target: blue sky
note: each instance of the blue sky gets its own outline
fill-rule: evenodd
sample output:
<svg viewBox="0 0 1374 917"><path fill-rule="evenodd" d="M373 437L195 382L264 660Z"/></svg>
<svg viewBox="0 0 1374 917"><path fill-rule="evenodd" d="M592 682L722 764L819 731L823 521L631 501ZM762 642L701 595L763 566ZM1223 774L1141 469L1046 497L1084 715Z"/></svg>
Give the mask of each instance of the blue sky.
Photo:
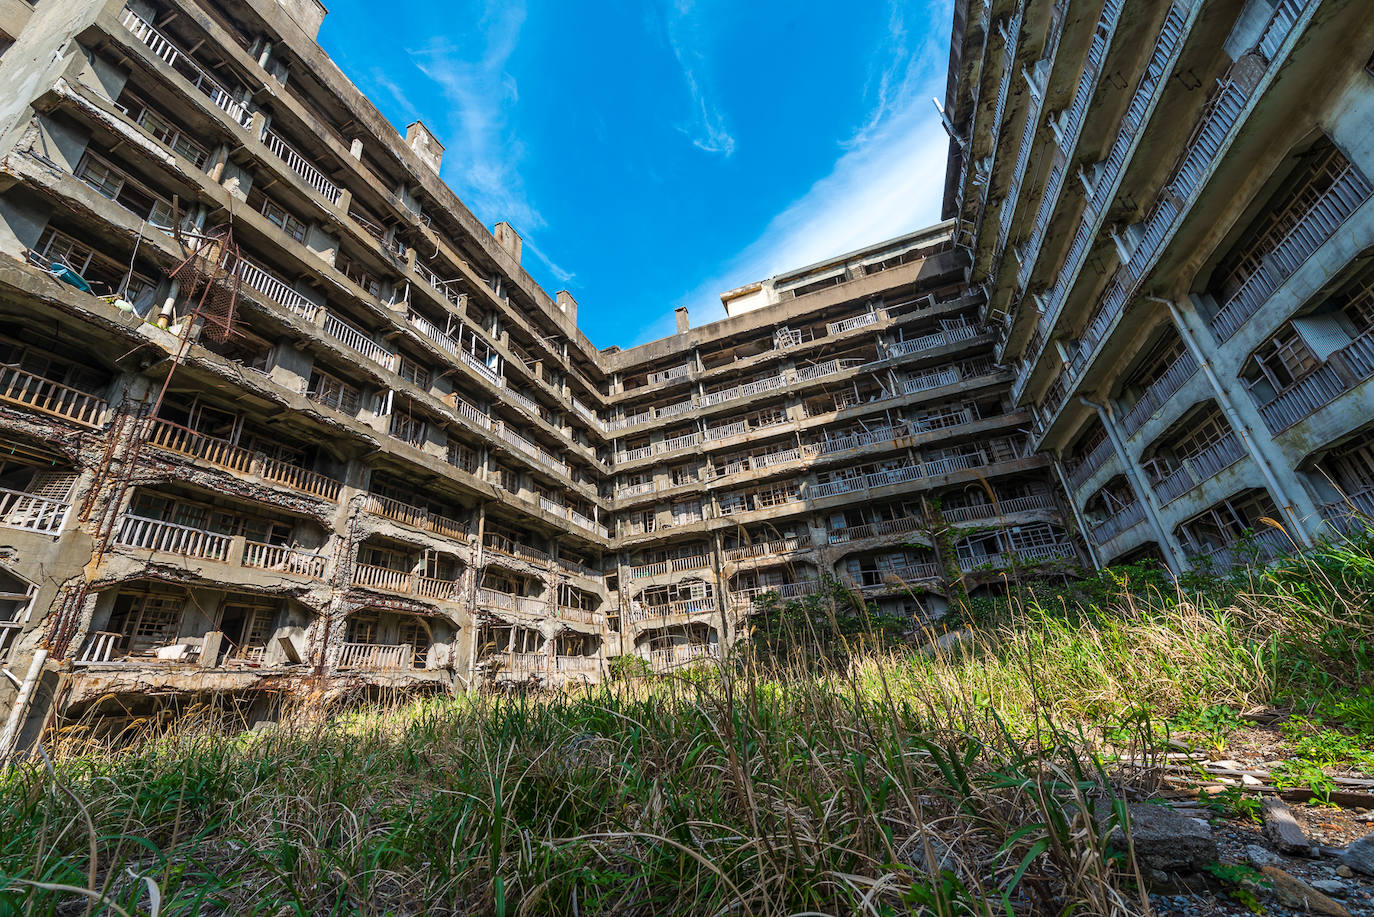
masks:
<svg viewBox="0 0 1374 917"><path fill-rule="evenodd" d="M524 236L524 267L550 292L568 288L579 301L579 324L596 346L631 345L672 333L674 307L688 305L694 326L723 316L719 292L938 221L947 142L930 99L943 96L952 0L577 0L416 0L388 3L382 17L374 0L331 0L319 41L398 129L420 117L446 146L441 176L485 224L507 219Z"/></svg>

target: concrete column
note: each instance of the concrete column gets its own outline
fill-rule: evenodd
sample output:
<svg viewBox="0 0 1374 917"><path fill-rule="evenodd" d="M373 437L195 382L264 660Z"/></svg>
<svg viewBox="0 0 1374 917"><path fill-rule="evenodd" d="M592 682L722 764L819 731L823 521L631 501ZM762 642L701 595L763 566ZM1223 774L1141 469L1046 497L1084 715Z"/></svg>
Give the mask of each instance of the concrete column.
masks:
<svg viewBox="0 0 1374 917"><path fill-rule="evenodd" d="M1233 380L1222 381L1208 357L1210 334L1202 330L1199 316L1196 309L1183 310L1174 300L1160 300L1167 305L1181 337L1204 372L1220 406L1263 475L1273 497L1278 504L1290 537L1303 546L1313 546L1314 540L1305 521L1311 518L1320 519L1318 509L1286 464L1283 455L1273 446L1273 440L1248 395L1238 392ZM1254 435L1254 429L1264 430L1261 438ZM1202 342L1205 333L1208 340L1206 347Z"/></svg>
<svg viewBox="0 0 1374 917"><path fill-rule="evenodd" d="M1052 453L1052 464L1069 502L1071 513L1079 530L1093 566L1097 569L1102 569L1103 565L1091 537L1087 526L1082 517L1075 498L1063 469L1061 459L1057 453Z"/></svg>
<svg viewBox="0 0 1374 917"><path fill-rule="evenodd" d="M1085 404L1093 408L1097 413L1132 486L1145 508L1147 516L1171 570L1176 574L1187 569L1186 553L1172 532L1163 524L1156 495L1142 474L1138 464L1128 453L1110 407L1079 399ZM1064 481L1066 491L1076 513L1078 508L1072 492Z"/></svg>

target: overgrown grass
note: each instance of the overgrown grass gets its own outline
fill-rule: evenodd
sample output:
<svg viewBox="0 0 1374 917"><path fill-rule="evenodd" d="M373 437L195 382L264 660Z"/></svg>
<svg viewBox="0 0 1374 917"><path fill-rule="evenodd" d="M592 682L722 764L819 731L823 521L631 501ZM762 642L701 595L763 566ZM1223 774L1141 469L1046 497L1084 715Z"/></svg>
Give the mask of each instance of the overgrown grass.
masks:
<svg viewBox="0 0 1374 917"><path fill-rule="evenodd" d="M827 642L812 641L807 658L731 659L722 667L658 681L635 678L584 691L536 696L475 695L332 716L303 712L267 733L232 734L201 721L120 749L55 748L52 765L26 761L0 776L0 912L26 913L295 914L1140 914L1149 910L1129 851L1112 850L1106 838L1131 799L1153 788L1150 768L1119 763L1122 752L1154 753L1171 721L1225 724L1223 711L1284 702L1310 714L1312 755L1346 755L1349 737L1368 725L1374 630L1374 558L1360 547L1332 549L1209 591L1183 595L1121 581L1091 600L1014 602L942 648L887 645L821 657ZM806 625L824 628L832 606Z"/></svg>

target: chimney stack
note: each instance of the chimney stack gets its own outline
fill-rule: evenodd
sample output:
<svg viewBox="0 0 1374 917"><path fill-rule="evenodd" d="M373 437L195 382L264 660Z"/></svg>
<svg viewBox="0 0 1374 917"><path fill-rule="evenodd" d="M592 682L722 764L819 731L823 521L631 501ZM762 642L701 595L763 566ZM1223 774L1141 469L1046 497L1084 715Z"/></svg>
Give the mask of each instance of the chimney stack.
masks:
<svg viewBox="0 0 1374 917"><path fill-rule="evenodd" d="M438 174L443 155L444 147L422 122L417 120L407 126L405 137L407 143L425 165Z"/></svg>
<svg viewBox="0 0 1374 917"><path fill-rule="evenodd" d="M556 293L556 303L560 310L569 320L572 324L576 325L578 303L569 291L563 290Z"/></svg>
<svg viewBox="0 0 1374 917"><path fill-rule="evenodd" d="M689 328L689 315L687 307L677 307L675 311L676 319L676 329L678 333L686 332Z"/></svg>
<svg viewBox="0 0 1374 917"><path fill-rule="evenodd" d="M521 261L522 239L508 222L502 221L494 225L493 233L498 244L509 253L518 265Z"/></svg>

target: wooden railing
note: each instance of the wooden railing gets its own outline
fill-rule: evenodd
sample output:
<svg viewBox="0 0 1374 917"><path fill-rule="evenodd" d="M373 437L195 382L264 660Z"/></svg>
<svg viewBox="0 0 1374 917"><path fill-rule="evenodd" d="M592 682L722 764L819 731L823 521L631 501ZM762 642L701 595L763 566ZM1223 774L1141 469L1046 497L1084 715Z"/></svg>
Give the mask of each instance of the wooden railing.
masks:
<svg viewBox="0 0 1374 917"><path fill-rule="evenodd" d="M107 402L95 396L10 366L0 367L0 400L22 405L46 413L63 417L86 426L97 427L102 423L107 409Z"/></svg>
<svg viewBox="0 0 1374 917"><path fill-rule="evenodd" d="M122 517L115 541L120 546L164 552L213 561L228 562L232 537L186 526L129 514Z"/></svg>
<svg viewBox="0 0 1374 917"><path fill-rule="evenodd" d="M413 527L429 531L454 539L465 539L468 533L468 525L461 521L391 498L371 493L366 495L362 508L368 512Z"/></svg>
<svg viewBox="0 0 1374 917"><path fill-rule="evenodd" d="M702 658L717 658L719 654L718 646L711 644L702 644L684 643L662 648L650 650L649 659L652 671L656 673L664 673Z"/></svg>
<svg viewBox="0 0 1374 917"><path fill-rule="evenodd" d="M269 481L332 501L337 501L342 483L319 473L243 448L223 439L204 434L187 427L159 418L153 418L145 441L156 447L189 456L219 467L245 474L255 474Z"/></svg>
<svg viewBox="0 0 1374 917"><path fill-rule="evenodd" d="M56 532L61 529L66 519L69 503L6 488L0 488L0 525L11 528L40 532Z"/></svg>
<svg viewBox="0 0 1374 917"><path fill-rule="evenodd" d="M85 644L77 659L73 662L77 665L92 665L111 662L116 651L116 646L123 639L123 634L112 632L93 632L88 636Z"/></svg>
<svg viewBox="0 0 1374 917"><path fill-rule="evenodd" d="M247 540L242 561L242 566L283 572L323 580L327 563L327 556L318 553L289 546L275 545Z"/></svg>
<svg viewBox="0 0 1374 917"><path fill-rule="evenodd" d="M362 670L375 671L404 670L413 668L414 647L408 644L389 645L362 643L344 643L340 648L335 665L336 670Z"/></svg>

